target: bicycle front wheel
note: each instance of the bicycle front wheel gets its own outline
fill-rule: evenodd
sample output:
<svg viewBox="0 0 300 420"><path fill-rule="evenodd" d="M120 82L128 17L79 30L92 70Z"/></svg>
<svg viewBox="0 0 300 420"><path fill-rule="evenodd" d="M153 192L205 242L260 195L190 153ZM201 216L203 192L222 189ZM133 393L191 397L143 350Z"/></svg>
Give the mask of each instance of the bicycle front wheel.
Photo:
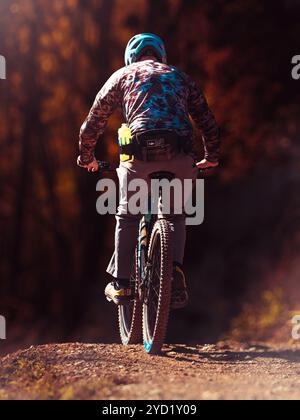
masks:
<svg viewBox="0 0 300 420"><path fill-rule="evenodd" d="M173 262L172 241L172 226L167 220L159 220L155 225L152 232L148 257L148 273L146 298L143 307L143 331L144 345L145 349L148 354L156 354L160 352L164 343L169 319L171 295L172 273Z"/></svg>

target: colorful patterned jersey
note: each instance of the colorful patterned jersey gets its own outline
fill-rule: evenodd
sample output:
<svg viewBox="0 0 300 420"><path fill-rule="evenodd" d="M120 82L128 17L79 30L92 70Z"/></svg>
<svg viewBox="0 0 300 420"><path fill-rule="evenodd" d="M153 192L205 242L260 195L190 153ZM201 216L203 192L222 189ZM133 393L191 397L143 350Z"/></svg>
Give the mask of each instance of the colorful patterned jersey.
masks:
<svg viewBox="0 0 300 420"><path fill-rule="evenodd" d="M116 108L121 107L123 111L124 117L133 134L140 133L147 130L160 129L167 129L174 130L185 135L192 134L193 128L189 116L190 114L196 124L202 131L206 158L213 162L218 161L220 150L220 141L219 130L215 119L200 88L183 72L174 67L149 60L133 64L114 73L98 94L91 110L81 129L80 136L81 163L88 164L94 159L94 152L97 141L104 132L109 118Z"/></svg>

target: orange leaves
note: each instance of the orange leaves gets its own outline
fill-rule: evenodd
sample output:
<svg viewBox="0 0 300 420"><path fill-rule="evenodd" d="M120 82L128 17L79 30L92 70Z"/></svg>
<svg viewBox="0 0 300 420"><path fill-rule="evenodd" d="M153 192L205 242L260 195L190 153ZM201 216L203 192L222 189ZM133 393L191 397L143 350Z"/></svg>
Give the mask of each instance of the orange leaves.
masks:
<svg viewBox="0 0 300 420"><path fill-rule="evenodd" d="M68 8L72 9L76 9L76 8L78 5L78 0L65 0L66 5L67 3Z"/></svg>
<svg viewBox="0 0 300 420"><path fill-rule="evenodd" d="M21 25L17 32L18 47L21 54L27 54L30 50L30 29L29 25L24 24L22 25Z"/></svg>
<svg viewBox="0 0 300 420"><path fill-rule="evenodd" d="M67 93L67 87L63 83L59 83L51 89L49 96L45 98L42 104L41 109L41 118L43 123L48 123L58 118L63 116L67 117L66 112L68 110Z"/></svg>
<svg viewBox="0 0 300 420"><path fill-rule="evenodd" d="M99 25L93 18L89 13L85 13L83 17L83 26L82 24L83 36L85 41L88 45L92 46L96 45L99 39L100 33L100 29Z"/></svg>
<svg viewBox="0 0 300 420"><path fill-rule="evenodd" d="M20 12L20 8L18 3L13 3L10 7L10 11L12 14L16 14Z"/></svg>
<svg viewBox="0 0 300 420"><path fill-rule="evenodd" d="M61 56L66 60L70 59L76 48L76 39L73 38L71 20L69 16L62 16L55 19L52 17L47 17L47 24L43 32L39 36L39 43L41 47L47 51L50 51Z"/></svg>
<svg viewBox="0 0 300 420"><path fill-rule="evenodd" d="M56 59L54 55L49 53L43 53L39 56L38 60L41 71L47 74L52 72L55 71L56 67Z"/></svg>

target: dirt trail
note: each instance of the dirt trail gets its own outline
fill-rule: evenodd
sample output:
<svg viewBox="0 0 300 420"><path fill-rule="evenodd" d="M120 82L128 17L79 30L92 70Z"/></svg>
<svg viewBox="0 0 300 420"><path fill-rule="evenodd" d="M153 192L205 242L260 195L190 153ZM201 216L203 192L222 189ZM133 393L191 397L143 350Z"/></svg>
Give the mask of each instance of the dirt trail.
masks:
<svg viewBox="0 0 300 420"><path fill-rule="evenodd" d="M222 343L214 346L186 346L182 345L166 346L162 356L150 357L145 354L140 346L126 348L116 345L89 345L77 344L51 345L36 347L7 356L0 360L0 399L148 399L152 400L167 399L195 399L199 400L222 399L300 399L300 350L296 348L287 349L280 347L244 347Z"/></svg>

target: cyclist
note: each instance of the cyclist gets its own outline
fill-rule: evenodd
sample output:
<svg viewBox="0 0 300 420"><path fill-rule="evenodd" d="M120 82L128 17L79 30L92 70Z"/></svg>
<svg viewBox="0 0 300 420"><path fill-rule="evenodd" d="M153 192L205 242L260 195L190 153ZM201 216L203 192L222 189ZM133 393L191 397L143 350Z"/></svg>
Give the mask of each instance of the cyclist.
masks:
<svg viewBox="0 0 300 420"><path fill-rule="evenodd" d="M105 290L106 297L117 305L130 303L133 293L130 284L131 267L139 229L140 216L128 214L127 205L131 193L124 188L131 180L138 178L149 181L149 174L161 171L174 173L177 179L195 179L197 175L197 168L204 170L217 167L219 163L220 145L219 128L202 91L190 77L175 67L167 64L167 55L163 41L156 35L145 33L133 37L128 43L125 54L125 67L114 73L98 94L91 110L80 131L80 154L77 164L91 172L97 172L99 168L94 155L96 143L105 130L109 118L116 108L121 107L127 124L132 131L132 140L130 145L120 145L120 154L134 156L133 160L121 162L118 171L120 186L120 203L116 219L115 252L107 271L114 279ZM172 308L177 309L185 307L188 301L187 285L183 269L183 265L186 237L185 214L180 215L166 215L174 224L174 266ZM205 152L205 159L195 165L195 159L191 156L193 139L193 128L189 115L193 118L198 128L202 130Z"/></svg>

